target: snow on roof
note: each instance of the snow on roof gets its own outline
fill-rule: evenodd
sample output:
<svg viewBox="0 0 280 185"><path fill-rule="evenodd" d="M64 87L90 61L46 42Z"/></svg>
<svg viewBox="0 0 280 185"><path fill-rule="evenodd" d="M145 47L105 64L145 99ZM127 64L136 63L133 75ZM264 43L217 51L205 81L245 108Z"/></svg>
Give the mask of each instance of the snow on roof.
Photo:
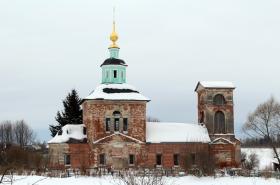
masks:
<svg viewBox="0 0 280 185"><path fill-rule="evenodd" d="M233 88L234 89L235 87L233 83L228 81L202 81L198 82L198 83L195 90L197 90L198 86L200 85L205 88L231 88L229 89Z"/></svg>
<svg viewBox="0 0 280 185"><path fill-rule="evenodd" d="M155 122L147 122L146 135L146 141L149 142L154 143L175 142L196 142L209 143L210 139L208 133L207 128L198 124L178 123Z"/></svg>
<svg viewBox="0 0 280 185"><path fill-rule="evenodd" d="M52 143L63 143L67 142L71 139L79 140L83 140L84 139L88 136L83 134L83 128L86 126L83 124L76 125L72 124L68 124L62 127L62 134L60 135L58 135L58 133L48 142L49 144Z"/></svg>
<svg viewBox="0 0 280 185"><path fill-rule="evenodd" d="M97 86L95 90L88 96L85 98L84 99L84 100L95 99L99 99L104 100L102 99L109 100L129 100L146 101L150 101L150 99L146 97L141 94L132 86L128 84L102 84L98 86Z"/></svg>

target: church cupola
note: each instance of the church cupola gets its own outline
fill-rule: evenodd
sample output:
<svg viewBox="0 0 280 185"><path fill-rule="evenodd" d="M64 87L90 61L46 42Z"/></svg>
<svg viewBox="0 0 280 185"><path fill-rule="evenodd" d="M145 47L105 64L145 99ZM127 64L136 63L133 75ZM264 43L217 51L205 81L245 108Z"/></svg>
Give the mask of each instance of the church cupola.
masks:
<svg viewBox="0 0 280 185"><path fill-rule="evenodd" d="M105 60L101 66L102 70L102 83L105 84L119 84L126 83L126 68L127 66L123 60L119 59L119 49L120 49L116 43L116 42L118 39L118 35L115 30L115 20L113 23L113 30L110 36L110 40L112 41L112 44L108 47L110 55L109 58Z"/></svg>

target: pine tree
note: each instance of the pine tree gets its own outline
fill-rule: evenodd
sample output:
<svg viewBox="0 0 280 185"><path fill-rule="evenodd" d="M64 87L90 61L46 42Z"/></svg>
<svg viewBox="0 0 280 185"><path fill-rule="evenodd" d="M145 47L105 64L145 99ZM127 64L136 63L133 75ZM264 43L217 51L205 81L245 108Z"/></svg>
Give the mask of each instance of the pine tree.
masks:
<svg viewBox="0 0 280 185"><path fill-rule="evenodd" d="M76 90L74 89L72 89L70 93L67 96L65 100L63 100L64 111L58 111L56 116L55 119L58 123L58 125L51 125L50 124L49 129L51 132L51 136L53 137L58 133L56 132L60 132L62 127L68 124L82 124L82 110L80 106L81 99L80 99Z"/></svg>

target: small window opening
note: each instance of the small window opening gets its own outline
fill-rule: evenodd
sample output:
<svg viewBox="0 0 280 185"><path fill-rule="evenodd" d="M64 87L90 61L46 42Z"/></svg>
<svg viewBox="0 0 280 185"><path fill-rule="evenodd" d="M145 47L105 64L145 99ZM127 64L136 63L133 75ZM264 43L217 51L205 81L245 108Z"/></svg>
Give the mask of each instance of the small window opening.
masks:
<svg viewBox="0 0 280 185"><path fill-rule="evenodd" d="M83 134L86 135L86 127L83 127Z"/></svg>
<svg viewBox="0 0 280 185"><path fill-rule="evenodd" d="M100 154L99 157L99 164L101 165L105 165L105 154Z"/></svg>
<svg viewBox="0 0 280 185"><path fill-rule="evenodd" d="M128 119L127 118L123 118L123 131L128 131Z"/></svg>
<svg viewBox="0 0 280 185"><path fill-rule="evenodd" d="M71 163L70 155L69 154L65 154L64 159L64 164L66 165L70 165Z"/></svg>
<svg viewBox="0 0 280 185"><path fill-rule="evenodd" d="M162 166L162 155L161 154L157 154L156 157L156 165L160 166L161 164Z"/></svg>
<svg viewBox="0 0 280 185"><path fill-rule="evenodd" d="M177 166L179 165L179 154L174 154L173 158L174 160L174 165Z"/></svg>
<svg viewBox="0 0 280 185"><path fill-rule="evenodd" d="M193 166L196 162L196 157L195 153L191 153L191 163Z"/></svg>
<svg viewBox="0 0 280 185"><path fill-rule="evenodd" d="M106 72L106 78L110 77L109 76L109 72L107 70Z"/></svg>
<svg viewBox="0 0 280 185"><path fill-rule="evenodd" d="M106 132L110 131L110 118L106 118L105 124L105 128Z"/></svg>
<svg viewBox="0 0 280 185"><path fill-rule="evenodd" d="M113 74L114 72L114 78L117 78L117 70L114 70Z"/></svg>
<svg viewBox="0 0 280 185"><path fill-rule="evenodd" d="M115 118L114 121L114 129L115 131L119 131L119 118Z"/></svg>
<svg viewBox="0 0 280 185"><path fill-rule="evenodd" d="M130 154L129 157L129 165L134 165L135 160L135 156L132 154Z"/></svg>

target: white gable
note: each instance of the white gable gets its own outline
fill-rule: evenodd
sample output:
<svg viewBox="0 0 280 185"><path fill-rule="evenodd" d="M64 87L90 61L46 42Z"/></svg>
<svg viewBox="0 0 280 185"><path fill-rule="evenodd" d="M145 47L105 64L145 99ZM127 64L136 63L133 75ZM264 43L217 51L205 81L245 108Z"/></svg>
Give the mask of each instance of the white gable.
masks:
<svg viewBox="0 0 280 185"><path fill-rule="evenodd" d="M200 81L199 84L205 88L235 88L234 84L232 82L226 81Z"/></svg>
<svg viewBox="0 0 280 185"><path fill-rule="evenodd" d="M95 90L88 96L83 100L87 100L94 99L115 100L129 100L146 101L150 101L150 99L146 97L141 94L132 86L128 84L102 84L98 86L97 86ZM104 89L108 88L106 89L119 90L129 90L133 92L116 92L108 93L104 92Z"/></svg>
<svg viewBox="0 0 280 185"><path fill-rule="evenodd" d="M146 141L149 142L154 143L175 142L196 142L209 143L210 139L208 133L207 128L198 124L178 123L155 122L147 122L146 131Z"/></svg>

